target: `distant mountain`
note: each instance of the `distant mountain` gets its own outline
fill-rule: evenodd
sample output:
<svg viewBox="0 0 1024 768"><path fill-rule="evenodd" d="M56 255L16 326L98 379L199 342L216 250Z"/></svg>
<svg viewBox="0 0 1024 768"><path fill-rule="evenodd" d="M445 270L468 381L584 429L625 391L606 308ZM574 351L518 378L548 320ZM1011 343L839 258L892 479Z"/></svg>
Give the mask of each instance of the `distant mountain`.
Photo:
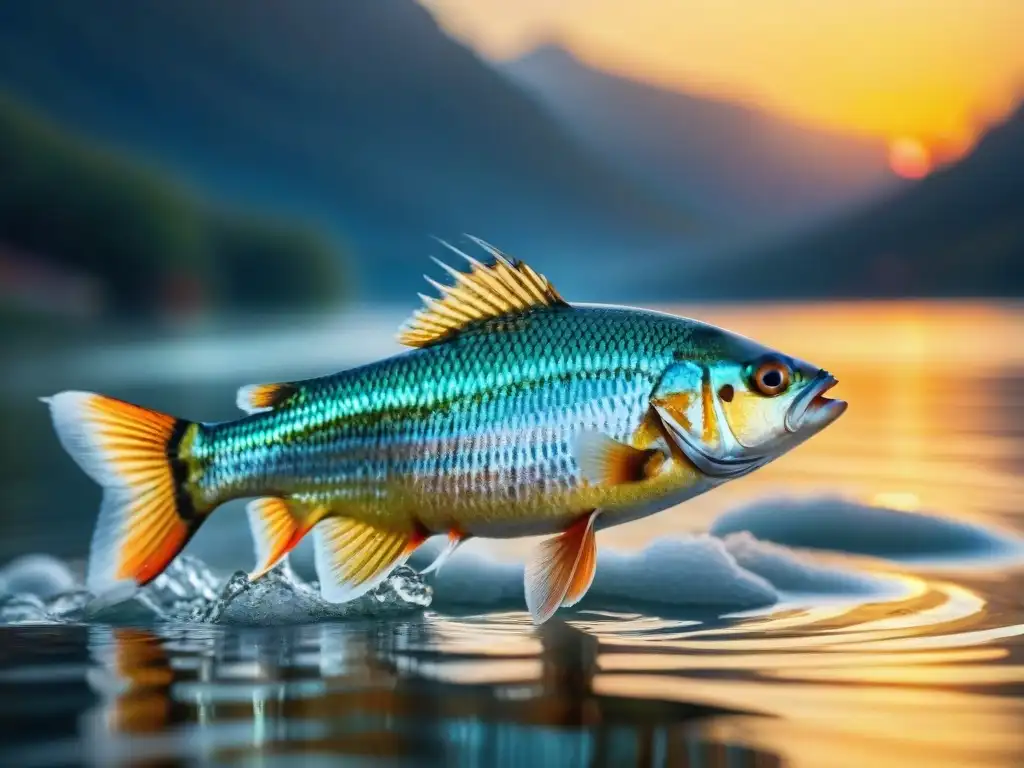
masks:
<svg viewBox="0 0 1024 768"><path fill-rule="evenodd" d="M430 13L410 0L307 0L301 3L272 0L89 0L34 0L0 5L0 87L60 122L64 126L153 158L211 196L253 204L325 223L354 246L370 297L410 296L432 246L427 235L479 234L511 252L532 255L565 291L567 282L599 289L612 274L600 264L625 264L622 254L679 242L685 229L682 213L580 146L535 100L440 31ZM574 267L581 253L588 257L587 270Z"/></svg>
<svg viewBox="0 0 1024 768"><path fill-rule="evenodd" d="M731 102L664 89L593 69L558 46L546 45L500 67L504 72L535 94L564 125L632 177L718 221L719 228L734 234L778 230L815 220L873 196L895 182L887 166L885 147L879 142L862 140L796 125L762 111Z"/></svg>
<svg viewBox="0 0 1024 768"><path fill-rule="evenodd" d="M768 248L750 251L735 258L724 259L701 275L666 289L669 295L692 294L697 286L701 295L738 296L784 295L798 297L833 296L1024 296L1024 104L1002 124L991 129L969 156L906 189L813 234Z"/></svg>

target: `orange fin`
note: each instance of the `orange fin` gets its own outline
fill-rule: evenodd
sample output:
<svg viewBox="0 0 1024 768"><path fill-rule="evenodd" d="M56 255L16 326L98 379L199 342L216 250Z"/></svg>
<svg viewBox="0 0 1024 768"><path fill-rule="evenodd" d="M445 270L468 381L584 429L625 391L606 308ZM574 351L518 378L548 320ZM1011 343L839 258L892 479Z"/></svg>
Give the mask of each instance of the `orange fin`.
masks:
<svg viewBox="0 0 1024 768"><path fill-rule="evenodd" d="M257 564L256 569L249 574L250 579L256 579L271 569L297 545L318 520L317 510L309 510L289 500L273 497L252 500L246 507L254 542Z"/></svg>
<svg viewBox="0 0 1024 768"><path fill-rule="evenodd" d="M279 407L298 391L298 386L290 382L254 384L241 387L238 391L236 398L236 407L249 414L258 413L273 410Z"/></svg>
<svg viewBox="0 0 1024 768"><path fill-rule="evenodd" d="M612 486L641 481L651 476L665 459L662 452L656 449L639 449L617 441L598 431L589 430L581 433L576 439L575 457L584 478L596 485Z"/></svg>
<svg viewBox="0 0 1024 768"><path fill-rule="evenodd" d="M331 516L320 521L314 529L315 563L323 597L330 602L341 603L350 601L361 596L383 581L394 569L405 562L412 553L426 539L421 533L391 531L349 518Z"/></svg>
<svg viewBox="0 0 1024 768"><path fill-rule="evenodd" d="M460 545L470 537L453 528L448 534L448 540L446 545L429 566L419 572L423 575L440 570Z"/></svg>
<svg viewBox="0 0 1024 768"><path fill-rule="evenodd" d="M485 265L444 241L438 242L466 260L470 267L469 272L460 272L434 259L456 282L446 286L427 278L428 282L440 292L437 298L422 297L425 306L416 312L403 328L398 339L406 346L421 347L440 342L455 335L474 322L517 314L540 307L569 306L548 280L521 261L515 260L478 238L469 237L495 260L492 264Z"/></svg>
<svg viewBox="0 0 1024 768"><path fill-rule="evenodd" d="M595 510L581 518L560 535L542 543L527 563L524 576L526 603L535 624L540 624L548 620L560 606L571 606L579 602L588 590L593 580L596 564L596 540L593 525L599 512Z"/></svg>
<svg viewBox="0 0 1024 768"><path fill-rule="evenodd" d="M115 399L92 393L69 391L45 398L60 442L82 469L104 489L99 518L92 541L86 585L95 595L113 600L129 596L136 586L145 585L159 575L187 543L205 516L197 510L187 486L189 448L199 429L198 425Z"/></svg>

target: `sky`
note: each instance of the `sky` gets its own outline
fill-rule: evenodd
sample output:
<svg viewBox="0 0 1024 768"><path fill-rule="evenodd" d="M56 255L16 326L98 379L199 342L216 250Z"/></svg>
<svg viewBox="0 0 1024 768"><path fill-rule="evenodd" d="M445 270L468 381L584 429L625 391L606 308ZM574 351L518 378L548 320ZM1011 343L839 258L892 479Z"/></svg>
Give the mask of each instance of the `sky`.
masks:
<svg viewBox="0 0 1024 768"><path fill-rule="evenodd" d="M487 57L500 60L519 56L542 42L558 42L585 61L606 70L674 88L749 102L803 123L887 140L899 158L911 164L921 149L941 159L955 157L967 149L985 126L1005 115L1024 94L1024 0L628 0L423 0L445 29Z"/></svg>

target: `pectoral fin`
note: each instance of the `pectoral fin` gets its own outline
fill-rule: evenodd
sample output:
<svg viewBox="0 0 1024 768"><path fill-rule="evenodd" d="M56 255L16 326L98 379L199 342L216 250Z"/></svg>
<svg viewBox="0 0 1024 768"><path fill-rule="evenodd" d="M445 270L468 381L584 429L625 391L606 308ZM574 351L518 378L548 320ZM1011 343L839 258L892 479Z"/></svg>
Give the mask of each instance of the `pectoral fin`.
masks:
<svg viewBox="0 0 1024 768"><path fill-rule="evenodd" d="M638 449L624 443L619 442L598 431L589 430L581 433L576 439L575 456L584 478L596 485L611 486L641 481L651 476L664 461L664 455L658 449Z"/></svg>
<svg viewBox="0 0 1024 768"><path fill-rule="evenodd" d="M396 567L402 564L425 539L423 534L413 531L406 532L386 530L350 518L333 516L324 519L314 528L315 563L323 597L330 602L341 603L350 601L363 595L385 579Z"/></svg>
<svg viewBox="0 0 1024 768"><path fill-rule="evenodd" d="M595 510L581 518L560 535L544 542L527 562L524 577L526 604L535 624L540 624L548 620L560 606L572 606L579 602L588 590L594 578L596 562L596 545L594 522L599 512Z"/></svg>

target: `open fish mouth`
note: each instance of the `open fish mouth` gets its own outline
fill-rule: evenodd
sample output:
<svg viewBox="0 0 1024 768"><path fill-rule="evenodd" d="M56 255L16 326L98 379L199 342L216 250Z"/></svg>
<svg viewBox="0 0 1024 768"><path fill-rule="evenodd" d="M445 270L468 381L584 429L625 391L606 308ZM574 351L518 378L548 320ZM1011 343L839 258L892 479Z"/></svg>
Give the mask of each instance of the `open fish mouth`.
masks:
<svg viewBox="0 0 1024 768"><path fill-rule="evenodd" d="M706 447L679 424L668 409L656 404L654 407L672 440L697 469L707 476L714 478L731 479L747 474L767 462L768 456L752 455L737 457L717 456L707 451Z"/></svg>
<svg viewBox="0 0 1024 768"><path fill-rule="evenodd" d="M835 420L847 410L848 404L844 401L825 397L825 393L829 391L838 384L838 380L826 371L822 370L806 389L792 404L785 416L785 427L788 432L795 433L807 427L821 428Z"/></svg>

